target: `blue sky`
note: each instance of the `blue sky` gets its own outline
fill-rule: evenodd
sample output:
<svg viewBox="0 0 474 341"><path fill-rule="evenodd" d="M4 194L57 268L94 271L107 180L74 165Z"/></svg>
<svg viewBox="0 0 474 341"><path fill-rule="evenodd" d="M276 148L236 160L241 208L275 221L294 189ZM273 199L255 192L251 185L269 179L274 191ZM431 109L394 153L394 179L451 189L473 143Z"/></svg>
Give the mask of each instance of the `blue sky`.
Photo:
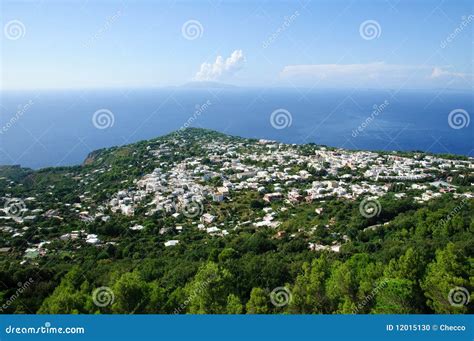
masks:
<svg viewBox="0 0 474 341"><path fill-rule="evenodd" d="M11 1L2 1L0 14L1 34L1 74L0 85L3 89L137 87L180 85L192 81L216 81L243 86L365 87L403 88L473 88L473 46L474 18L473 1L403 0L341 1L175 1Z"/></svg>

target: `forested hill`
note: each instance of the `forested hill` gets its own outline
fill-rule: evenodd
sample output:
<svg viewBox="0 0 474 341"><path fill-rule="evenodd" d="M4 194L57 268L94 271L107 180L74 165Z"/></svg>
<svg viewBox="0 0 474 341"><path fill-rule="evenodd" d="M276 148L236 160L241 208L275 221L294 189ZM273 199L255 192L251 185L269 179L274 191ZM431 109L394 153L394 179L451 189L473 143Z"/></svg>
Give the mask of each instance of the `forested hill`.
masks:
<svg viewBox="0 0 474 341"><path fill-rule="evenodd" d="M166 313L261 314L350 313L472 313L474 234L473 211L474 160L467 158L419 153L350 151L312 144L288 145L273 141L246 139L201 129L186 129L166 136L129 145L98 150L90 154L82 165L34 170L13 166L0 166L0 312L5 313Z"/></svg>

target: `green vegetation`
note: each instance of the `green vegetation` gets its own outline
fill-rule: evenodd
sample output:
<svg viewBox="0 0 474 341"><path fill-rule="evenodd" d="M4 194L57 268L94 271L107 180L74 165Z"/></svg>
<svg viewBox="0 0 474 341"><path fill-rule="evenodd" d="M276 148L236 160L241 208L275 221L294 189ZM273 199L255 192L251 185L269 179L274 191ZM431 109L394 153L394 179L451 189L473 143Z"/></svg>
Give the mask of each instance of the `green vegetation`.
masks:
<svg viewBox="0 0 474 341"><path fill-rule="evenodd" d="M23 233L14 237L4 230L0 232L0 248L10 249L0 254L0 306L2 313L81 314L109 313L212 314L269 314L274 313L307 314L357 313L361 314L424 313L454 314L474 312L474 304L452 305L450 294L454 288L463 287L473 297L474 283L473 263L474 259L474 199L466 200L448 193L422 204L413 201L417 190L407 190L407 197L399 199L390 191L380 198L381 213L368 219L359 213L359 201L336 198L286 205L282 202L266 203L256 191L244 190L231 193L232 201L204 202L204 211L215 216L218 226L231 232L224 236L214 236L196 228L199 218L194 219L157 212L147 215L144 207L140 207L132 217L113 212L107 207L98 208L116 192L133 185L135 179L151 172L158 166L166 170L174 162L193 156L203 157L203 163L211 163L199 141L216 139L242 143L238 150L250 149L255 141L230 137L210 131L189 129L195 142L182 142L182 135L173 135L124 147L97 151L90 155L83 166L52 168L35 171L14 167L0 167L0 197L35 197L35 202L25 201L28 208L42 210L32 222L1 222ZM271 207L282 224L276 229L243 223L263 218L265 208ZM98 235L102 243L91 245L82 240L60 240L63 234L82 230ZM27 248L43 241L50 241L47 254L26 261L24 255ZM149 149L164 142L176 147L176 153L162 153L155 159L147 157ZM286 304L275 305L270 298L272 290L283 286L290 294ZM309 242L322 244L341 243L340 252L324 250L312 251L307 247ZM460 192L471 190L472 177L456 175ZM112 295L105 304L97 304L96 289L107 287ZM87 209L110 217L107 221L98 216L90 220L79 219L80 211ZM313 172L308 182L327 178L326 172ZM201 182L219 187L222 181L218 176ZM300 146L302 153L312 155L317 145ZM17 295L18 288L31 277L33 283ZM165 248L164 243L171 239L179 239L179 245ZM183 226L182 232L161 229L176 226ZM297 164L291 171L295 173L306 166ZM130 230L136 223L144 226L142 230ZM314 212L319 206L325 209L320 215Z"/></svg>

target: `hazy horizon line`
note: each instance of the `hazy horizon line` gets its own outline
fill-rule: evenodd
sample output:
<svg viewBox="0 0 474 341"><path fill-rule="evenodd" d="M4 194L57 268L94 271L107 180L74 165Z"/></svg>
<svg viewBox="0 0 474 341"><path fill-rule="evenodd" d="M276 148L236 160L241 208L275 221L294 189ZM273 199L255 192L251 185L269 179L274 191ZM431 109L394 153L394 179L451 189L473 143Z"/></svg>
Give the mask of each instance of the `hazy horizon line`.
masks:
<svg viewBox="0 0 474 341"><path fill-rule="evenodd" d="M35 87L15 88L0 88L0 93L15 92L48 91L87 91L96 90L100 91L117 90L150 90L171 89L194 90L222 90L263 89L277 89L296 90L300 89L316 91L321 90L368 90L391 91L441 91L439 90L450 92L460 91L461 92L470 92L474 90L474 86L470 88L454 88L432 87L422 87L402 88L402 89L395 87L380 87L376 88L372 87L322 87L300 86L276 85L277 86L267 85L238 85L229 83L213 82L214 84L222 86L198 86L194 87L186 85L193 83L200 83L198 82L189 82L177 85L150 85L138 86L134 85L126 86L100 86L78 87L51 87L39 88Z"/></svg>

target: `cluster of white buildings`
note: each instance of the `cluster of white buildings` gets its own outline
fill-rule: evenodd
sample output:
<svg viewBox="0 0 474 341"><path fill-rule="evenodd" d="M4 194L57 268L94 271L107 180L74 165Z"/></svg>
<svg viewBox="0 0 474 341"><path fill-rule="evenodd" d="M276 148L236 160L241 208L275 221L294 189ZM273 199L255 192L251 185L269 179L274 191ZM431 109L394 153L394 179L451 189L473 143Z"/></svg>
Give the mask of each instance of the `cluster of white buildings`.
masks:
<svg viewBox="0 0 474 341"><path fill-rule="evenodd" d="M258 143L217 141L204 143L201 147L206 150L206 163L203 157L191 157L175 163L162 162L153 172L136 180L134 188L121 190L108 204L112 211L132 216L139 204L147 207L147 215L162 211L178 217L189 203L217 203L230 200L241 191L255 191L267 205L280 201L293 205L302 202L309 202L334 198L354 200L361 196L379 197L394 189L394 184L402 183L400 193L394 194L399 198L405 197L407 190L420 190L422 194L414 199L420 202L427 201L442 194L438 191L434 191L426 182L435 178L435 173L443 169L467 170L473 171L473 161L449 160L419 154L412 158L389 154L382 155L377 153L361 151L355 152L338 149L317 148L311 153L303 152L301 146L281 144L261 139ZM204 210L198 215L191 218L201 219L197 228L211 235L225 236L229 231L218 227L217 217ZM281 223L277 219L275 212L265 211L263 216L259 215L250 223L257 227L277 228ZM151 156L156 158L173 153L173 146L164 143L157 148L149 151ZM337 246L332 246L328 249L336 251ZM167 243L166 246L172 246L178 243ZM319 249L316 244L312 249Z"/></svg>
<svg viewBox="0 0 474 341"><path fill-rule="evenodd" d="M450 160L422 154L412 157L361 151L354 152L343 150L283 144L265 140L256 143L245 140L234 141L218 139L214 141L205 141L200 147L204 151L204 156L182 158L174 163L161 157L173 155L180 145L167 142L147 147L148 157L157 164L152 172L134 180L132 185L128 184L103 204L90 203L89 192L81 194L81 203L65 204L83 221L87 223L99 218L106 222L110 217L103 213L108 207L112 213L134 217L138 208L145 208L146 215L150 216L158 212L176 218L183 216L192 221L192 226L210 235L223 237L228 234L229 225L212 210L212 206L231 201L242 192L253 191L266 207L254 211L252 219L241 223L238 217L233 217L234 228L250 224L258 228L265 227L276 229L282 224L270 206L276 201L291 205L335 198L354 200L361 196L380 197L401 183L400 189L395 195L402 199L408 190L418 191L415 201L424 202L437 197L448 191L455 191L456 187L447 182L435 181L438 174L446 170L472 174L474 170L474 160ZM61 235L60 240L84 240L87 244L98 245L102 243L97 235L89 234L82 230ZM27 207L36 202L34 197L23 199L27 203L19 215L22 224L34 220L43 210L37 209L29 211ZM86 184L97 173L107 172L108 168L101 168L76 179L80 184ZM338 253L340 244L326 245L310 243L309 247L313 250L328 249ZM62 219L56 209L49 209L42 216L53 219ZM0 230L18 236L26 232L4 225ZM160 235L172 231L183 232L183 225L161 228ZM0 222L12 220L4 209L0 209ZM167 247L179 245L179 239L170 239L163 244ZM137 223L128 228L133 231L139 231L145 228ZM322 214L324 208L318 208L315 213ZM457 194L472 197L472 193Z"/></svg>

